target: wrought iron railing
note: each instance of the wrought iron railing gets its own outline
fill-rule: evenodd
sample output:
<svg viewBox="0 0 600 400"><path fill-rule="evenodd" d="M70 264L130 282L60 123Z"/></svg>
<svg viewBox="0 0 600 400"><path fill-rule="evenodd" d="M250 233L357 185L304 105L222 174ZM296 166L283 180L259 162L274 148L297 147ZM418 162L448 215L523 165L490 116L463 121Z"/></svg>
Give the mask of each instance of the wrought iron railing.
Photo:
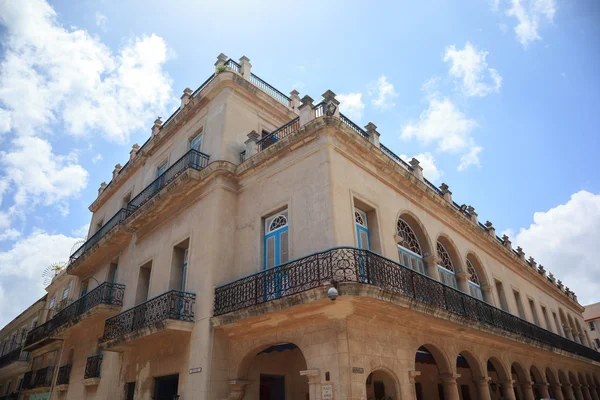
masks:
<svg viewBox="0 0 600 400"><path fill-rule="evenodd" d="M95 354L87 358L85 371L84 374L84 379L95 378L100 378L100 374L103 355L101 354Z"/></svg>
<svg viewBox="0 0 600 400"><path fill-rule="evenodd" d="M600 361L600 353L592 349L567 339L421 274L370 251L347 247L341 247L310 255L273 268L268 269L222 286L215 288L214 316L220 315L322 286L328 286L343 282L351 282L376 286L437 309L442 309L470 320L475 321L519 335L596 361Z"/></svg>
<svg viewBox="0 0 600 400"><path fill-rule="evenodd" d="M20 343L18 346L9 352L0 357L0 369L14 362L21 361L29 361L29 352L23 352Z"/></svg>
<svg viewBox="0 0 600 400"><path fill-rule="evenodd" d="M24 374L23 383L23 389L31 389L43 387L49 387L52 385L52 381L54 370L54 366L49 366L33 371L29 371Z"/></svg>
<svg viewBox="0 0 600 400"><path fill-rule="evenodd" d="M413 170L412 169L412 168L408 163L403 160L387 147L380 143L380 148L383 153L409 171Z"/></svg>
<svg viewBox="0 0 600 400"><path fill-rule="evenodd" d="M144 302L119 314L110 318L105 321L104 334L102 341L108 341L120 337L124 335L166 320L194 321L195 294L176 290L172 290Z"/></svg>
<svg viewBox="0 0 600 400"><path fill-rule="evenodd" d="M318 118L323 116L326 114L325 109L325 101L322 101L313 107L314 118Z"/></svg>
<svg viewBox="0 0 600 400"><path fill-rule="evenodd" d="M125 285L108 282L105 282L100 285L66 307L49 320L28 333L25 342L25 347L38 342L48 337L59 328L75 318L85 313L95 306L103 304L110 305L122 306L124 293L125 289Z"/></svg>
<svg viewBox="0 0 600 400"><path fill-rule="evenodd" d="M116 226L123 222L141 206L159 192L165 186L185 170L189 168L193 168L199 170L206 167L208 163L209 156L201 152L191 149L179 159L160 176L151 183L127 204L126 208L121 209L90 238L71 255L70 260L71 264L91 248L103 237Z"/></svg>
<svg viewBox="0 0 600 400"><path fill-rule="evenodd" d="M262 79L252 73L251 76L251 82L256 86L283 104L289 106L290 102L290 98Z"/></svg>
<svg viewBox="0 0 600 400"><path fill-rule="evenodd" d="M214 73L210 75L208 79L204 82L192 93L192 97L196 97L202 90L208 86L216 76L218 74Z"/></svg>
<svg viewBox="0 0 600 400"><path fill-rule="evenodd" d="M126 209L122 208L97 231L84 243L70 256L70 262L75 261L96 244L103 237L116 226L125 220L126 216L127 216Z"/></svg>
<svg viewBox="0 0 600 400"><path fill-rule="evenodd" d="M224 65L230 70L234 71L239 73L242 66L230 58Z"/></svg>
<svg viewBox="0 0 600 400"><path fill-rule="evenodd" d="M181 157L162 174L152 182L127 204L127 215L128 217L136 211L141 206L154 196L164 187L183 172L189 168L200 170L208 165L209 156L201 152L192 149Z"/></svg>
<svg viewBox="0 0 600 400"><path fill-rule="evenodd" d="M59 385L64 385L69 384L70 375L71 371L72 365L68 364L60 367L57 374L57 379L56 384Z"/></svg>
<svg viewBox="0 0 600 400"><path fill-rule="evenodd" d="M370 138L369 137L368 133L361 128L347 117L341 113L340 114L340 120L350 128L360 135L361 136L366 139Z"/></svg>
<svg viewBox="0 0 600 400"><path fill-rule="evenodd" d="M274 131L263 137L257 142L259 152L265 149L280 140L290 135L299 129L300 126L299 121L299 117L296 117Z"/></svg>

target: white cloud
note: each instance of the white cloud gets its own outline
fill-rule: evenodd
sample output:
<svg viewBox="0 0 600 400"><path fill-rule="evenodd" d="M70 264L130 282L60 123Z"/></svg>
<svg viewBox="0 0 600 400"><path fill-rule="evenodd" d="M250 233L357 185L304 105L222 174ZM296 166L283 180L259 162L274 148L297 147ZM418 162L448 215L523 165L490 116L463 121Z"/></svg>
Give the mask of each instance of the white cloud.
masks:
<svg viewBox="0 0 600 400"><path fill-rule="evenodd" d="M11 152L0 152L0 164L5 175L0 178L0 183L5 186L10 185L15 188L13 209L22 210L27 206L39 204L47 206L57 204L67 199L78 195L87 186L88 172L81 167L74 156L65 156L55 155L50 144L44 139L28 136L15 138Z"/></svg>
<svg viewBox="0 0 600 400"><path fill-rule="evenodd" d="M514 28L515 33L520 43L526 48L532 43L543 38L539 34L540 23L544 20L552 24L557 10L556 0L530 0L527 5L524 5L522 0L512 0L511 4L511 8L507 11L507 15L516 18L518 23Z"/></svg>
<svg viewBox="0 0 600 400"><path fill-rule="evenodd" d="M97 133L119 142L125 142L132 131L142 128L149 128L154 117L164 111L167 105L172 101L171 80L163 69L163 65L167 58L167 47L163 39L155 35L134 38L116 54L112 54L107 46L83 30L63 28L57 20L57 14L45 0L31 0L26 2L0 1L0 22L5 28L3 43L5 50L4 59L0 65L0 103L5 111L9 111L12 128L22 134L34 134L47 129L50 123L62 122L67 133L77 135Z"/></svg>
<svg viewBox="0 0 600 400"><path fill-rule="evenodd" d="M447 98L440 100L436 98L432 98L429 102L429 107L421 113L418 121L413 123L408 124L402 127L401 138L406 140L414 138L426 145L437 143L438 151L451 152L459 152L465 149L470 145L472 132L477 125L475 121L469 118L457 108L453 102Z"/></svg>
<svg viewBox="0 0 600 400"><path fill-rule="evenodd" d="M107 18L105 15L99 12L96 12L95 14L95 18L96 24L99 28L105 31L106 31L108 19Z"/></svg>
<svg viewBox="0 0 600 400"><path fill-rule="evenodd" d="M362 117L365 106L362 100L362 93L351 93L338 95L337 94L337 98L340 102L340 111L344 114L351 119L360 121Z"/></svg>
<svg viewBox="0 0 600 400"><path fill-rule="evenodd" d="M480 146L472 145L467 153L463 154L460 159L460 163L458 167L458 171L462 171L466 170L469 166L475 166L479 167L481 166L479 158L479 153L484 149Z"/></svg>
<svg viewBox="0 0 600 400"><path fill-rule="evenodd" d="M99 161L103 160L103 158L102 154L98 153L96 155L92 157L92 163L96 164Z"/></svg>
<svg viewBox="0 0 600 400"><path fill-rule="evenodd" d="M533 217L533 223L526 229L521 229L513 242L515 246L521 246L527 254L532 256L548 270L552 272L576 293L581 304L587 304L600 301L600 279L598 275L598 258L596 253L600 237L600 194L595 194L582 190L572 195L569 201L544 212L536 212Z"/></svg>
<svg viewBox="0 0 600 400"><path fill-rule="evenodd" d="M44 292L42 274L45 268L52 263L67 261L72 246L77 239L59 234L54 235L40 230L34 230L30 235L14 243L11 249L0 253L0 326L3 326L42 296Z"/></svg>
<svg viewBox="0 0 600 400"><path fill-rule="evenodd" d="M482 97L494 92L498 92L502 83L502 78L496 69L488 67L487 58L488 52L483 50L479 50L468 41L462 50L457 50L454 44L446 48L443 60L451 64L449 74L456 79L462 81L460 85L463 93L467 96L477 96Z"/></svg>
<svg viewBox="0 0 600 400"><path fill-rule="evenodd" d="M76 229L72 230L72 235L73 235L78 238L87 238L88 233L90 224L88 223L83 224L83 225Z"/></svg>
<svg viewBox="0 0 600 400"><path fill-rule="evenodd" d="M15 229L11 228L4 231L5 232L0 233L0 241L10 240L9 241L15 240L21 236L20 232Z"/></svg>
<svg viewBox="0 0 600 400"><path fill-rule="evenodd" d="M442 173L435 164L435 157L429 152L424 152L426 153L421 153L412 157L408 157L406 154L401 154L400 157L408 163L412 158L416 158L420 163L419 165L423 168L423 174L425 178L434 183L436 183L440 180Z"/></svg>
<svg viewBox="0 0 600 400"><path fill-rule="evenodd" d="M9 111L0 108L0 134L8 133L11 129L11 115Z"/></svg>
<svg viewBox="0 0 600 400"><path fill-rule="evenodd" d="M377 98L372 100L372 104L377 108L381 110L386 110L394 107L395 103L393 102L394 98L398 96L394 88L394 85L387 81L387 77L383 75L378 79L376 88L377 92Z"/></svg>

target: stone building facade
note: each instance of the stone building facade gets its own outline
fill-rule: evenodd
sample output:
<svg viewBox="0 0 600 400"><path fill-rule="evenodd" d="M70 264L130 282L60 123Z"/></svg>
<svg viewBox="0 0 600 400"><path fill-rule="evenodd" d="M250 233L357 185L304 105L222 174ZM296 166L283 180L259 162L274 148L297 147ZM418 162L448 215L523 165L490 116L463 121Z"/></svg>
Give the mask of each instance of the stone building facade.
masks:
<svg viewBox="0 0 600 400"><path fill-rule="evenodd" d="M23 399L142 399L255 400L478 399L600 399L600 354L591 348L588 327L574 293L518 248L513 250L509 237L498 238L492 223L480 223L474 207L455 203L448 185L437 187L425 179L417 159L406 163L380 142L380 134L371 122L363 129L342 114L334 93L328 90L318 102L293 90L289 97L253 74L246 56L236 62L220 54L215 71L196 91L185 89L179 109L165 121L156 120L147 143L132 148L128 162L115 166L110 183L102 183L90 210L93 214L87 241L71 255L67 271L49 286L45 309L68 289L69 304L28 334L23 348L36 357L21 395Z"/></svg>
<svg viewBox="0 0 600 400"><path fill-rule="evenodd" d="M600 302L585 306L583 314L585 321L590 332L590 340L592 347L599 351L600 351Z"/></svg>

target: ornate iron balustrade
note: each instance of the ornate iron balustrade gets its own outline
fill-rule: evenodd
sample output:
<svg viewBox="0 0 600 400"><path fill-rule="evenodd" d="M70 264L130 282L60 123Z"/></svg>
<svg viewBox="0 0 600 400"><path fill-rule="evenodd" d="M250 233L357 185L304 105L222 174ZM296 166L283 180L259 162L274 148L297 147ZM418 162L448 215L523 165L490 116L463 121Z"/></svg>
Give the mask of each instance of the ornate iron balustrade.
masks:
<svg viewBox="0 0 600 400"><path fill-rule="evenodd" d="M103 237L116 226L125 220L126 216L127 216L126 209L121 209L99 229L70 256L70 262L72 263L80 257L97 243L99 242L102 237Z"/></svg>
<svg viewBox="0 0 600 400"><path fill-rule="evenodd" d="M100 374L103 355L101 354L95 354L87 358L85 371L84 374L84 379L95 378L100 378Z"/></svg>
<svg viewBox="0 0 600 400"><path fill-rule="evenodd" d="M409 171L411 171L412 167L389 149L387 147L380 143L380 150L390 158L402 166Z"/></svg>
<svg viewBox="0 0 600 400"><path fill-rule="evenodd" d="M294 132L298 130L300 126L299 121L299 117L296 117L279 128L260 139L257 143L259 152L265 149L280 140L290 135Z"/></svg>
<svg viewBox="0 0 600 400"><path fill-rule="evenodd" d="M347 117L341 113L340 114L340 120L350 128L361 136L366 139L370 138L369 137L368 133L361 128Z"/></svg>
<svg viewBox="0 0 600 400"><path fill-rule="evenodd" d="M251 73L251 77L250 81L256 86L265 92L278 101L287 106L289 106L290 102L290 98L262 79L255 75L256 74Z"/></svg>
<svg viewBox="0 0 600 400"><path fill-rule="evenodd" d="M14 362L21 361L29 361L29 352L23 352L20 345L16 348L15 348L6 354L0 357L0 369Z"/></svg>
<svg viewBox="0 0 600 400"><path fill-rule="evenodd" d="M38 342L48 337L59 328L75 318L83 314L99 304L122 306L125 288L125 285L107 282L106 281L56 314L53 318L29 332L25 341L25 347Z"/></svg>
<svg viewBox="0 0 600 400"><path fill-rule="evenodd" d="M56 385L65 385L69 384L70 375L71 371L72 365L68 364L69 365L64 365L60 367L58 371Z"/></svg>
<svg viewBox="0 0 600 400"><path fill-rule="evenodd" d="M242 66L230 58L224 65L230 70L234 71L239 73Z"/></svg>
<svg viewBox="0 0 600 400"><path fill-rule="evenodd" d="M314 118L318 118L326 115L325 106L325 101L322 101L313 107Z"/></svg>
<svg viewBox="0 0 600 400"><path fill-rule="evenodd" d="M120 337L124 335L166 320L174 320L194 322L194 311L196 294L192 293L176 290L172 290L149 300L106 320L104 330L103 342L111 340Z"/></svg>
<svg viewBox="0 0 600 400"><path fill-rule="evenodd" d="M397 294L411 298L432 308L445 310L470 320L475 321L519 335L596 361L600 361L600 353L592 349L558 335L439 282L370 251L347 247L340 247L307 256L215 288L214 316L217 316L322 286L329 286L337 283L348 282L372 285Z"/></svg>
<svg viewBox="0 0 600 400"><path fill-rule="evenodd" d="M201 152L191 149L172 165L162 174L152 182L127 204L127 217L134 213L137 209L157 194L164 187L188 168L192 168L198 170L205 168L208 164L209 156Z"/></svg>
<svg viewBox="0 0 600 400"><path fill-rule="evenodd" d="M48 366L34 371L32 379L32 388L48 387L52 386L52 382L54 370L54 366Z"/></svg>

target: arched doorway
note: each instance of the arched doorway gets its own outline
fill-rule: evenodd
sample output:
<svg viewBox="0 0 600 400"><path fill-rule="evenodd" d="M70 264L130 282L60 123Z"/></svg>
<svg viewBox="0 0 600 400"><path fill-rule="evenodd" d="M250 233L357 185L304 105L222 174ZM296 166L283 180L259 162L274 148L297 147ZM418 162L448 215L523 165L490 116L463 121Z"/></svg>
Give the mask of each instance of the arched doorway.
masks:
<svg viewBox="0 0 600 400"><path fill-rule="evenodd" d="M529 374L526 374L524 369L518 362L514 362L511 367L511 375L514 382L514 392L516 400L528 400L529 398L527 395L526 390L532 390L527 387L529 383Z"/></svg>
<svg viewBox="0 0 600 400"><path fill-rule="evenodd" d="M532 388L534 395L535 399L547 398L549 395L549 391L546 379L544 377L536 366L531 366L530 371L530 379L533 384Z"/></svg>
<svg viewBox="0 0 600 400"><path fill-rule="evenodd" d="M487 374L489 378L489 382L490 396L491 400L500 400L498 399L508 398L508 394L513 391L513 386L508 374L500 361L497 358L493 357L487 361Z"/></svg>
<svg viewBox="0 0 600 400"><path fill-rule="evenodd" d="M309 391L307 378L300 375L300 371L307 370L306 360L300 349L294 343L282 343L264 348L253 355L248 356L238 376L245 377L248 383L245 389L244 400L307 400Z"/></svg>
<svg viewBox="0 0 600 400"><path fill-rule="evenodd" d="M483 398L481 391L489 391L487 380L485 380L481 366L473 354L463 350L458 356L456 360L456 366L457 374L461 376L457 380L457 382L461 400L473 400Z"/></svg>
<svg viewBox="0 0 600 400"><path fill-rule="evenodd" d="M418 348L415 357L415 370L419 373L415 379L415 390L416 400L441 400L449 398L448 390L452 390L449 384L443 382L442 377L452 376L452 371L446 358L440 350L433 345L425 345Z"/></svg>
<svg viewBox="0 0 600 400"><path fill-rule="evenodd" d="M384 370L378 369L370 373L366 381L366 388L367 400L399 400L396 382L396 379L391 374Z"/></svg>

